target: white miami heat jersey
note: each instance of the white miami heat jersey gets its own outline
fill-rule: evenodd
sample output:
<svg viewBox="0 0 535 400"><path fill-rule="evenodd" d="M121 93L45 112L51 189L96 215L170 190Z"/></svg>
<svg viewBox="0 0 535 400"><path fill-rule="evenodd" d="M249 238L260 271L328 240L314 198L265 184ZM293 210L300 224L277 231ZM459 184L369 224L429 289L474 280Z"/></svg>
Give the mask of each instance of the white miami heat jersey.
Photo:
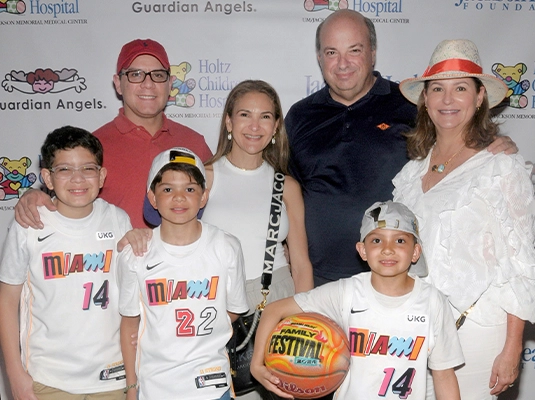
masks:
<svg viewBox="0 0 535 400"><path fill-rule="evenodd" d="M227 310L239 314L248 310L245 292L245 278L241 246L236 238L209 224L203 223L201 237L195 242L186 246L173 246L165 243L161 240L159 227L155 229L146 254L142 257L136 257L129 246L119 257L120 313L125 316L141 316L136 365L140 399L174 399L203 400L220 398L230 387L230 368L225 346L233 333ZM140 314L140 296L143 310Z"/></svg>
<svg viewBox="0 0 535 400"><path fill-rule="evenodd" d="M368 272L322 286L310 292L297 294L294 298L300 307L306 312L318 312L330 317L345 331L349 340L351 358L349 372L337 393L336 399L372 399L391 400L395 399L424 400L426 396L426 368L439 370L452 368L464 362L462 353L450 308L445 297L434 287L415 277L414 289L402 304L396 307L386 307L378 302L370 281L371 273Z"/></svg>
<svg viewBox="0 0 535 400"><path fill-rule="evenodd" d="M39 212L44 226L43 230L24 229L14 221L10 226L0 264L0 280L8 284L24 284L21 299L21 348L23 364L34 381L72 393L96 393L124 388L124 371L119 338L120 316L118 309L118 291L116 279L116 243L131 227L127 214L122 210L98 198L91 214L83 219L70 219L39 206Z"/></svg>

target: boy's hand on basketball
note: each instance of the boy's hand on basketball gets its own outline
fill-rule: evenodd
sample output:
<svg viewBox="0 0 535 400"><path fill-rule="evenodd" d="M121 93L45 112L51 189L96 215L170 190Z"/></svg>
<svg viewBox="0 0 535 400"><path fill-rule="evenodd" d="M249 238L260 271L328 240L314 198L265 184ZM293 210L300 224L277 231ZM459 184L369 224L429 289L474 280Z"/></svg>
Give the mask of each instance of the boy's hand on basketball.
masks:
<svg viewBox="0 0 535 400"><path fill-rule="evenodd" d="M38 400L33 390L33 380L31 376L26 372L22 372L10 378L11 387L13 396L13 400Z"/></svg>
<svg viewBox="0 0 535 400"><path fill-rule="evenodd" d="M117 249L120 253L126 246L126 245L130 244L132 249L133 254L139 257L144 255L147 251L147 247L148 243L152 237L152 230L147 228L142 229L133 229L127 232L123 238L117 243Z"/></svg>
<svg viewBox="0 0 535 400"><path fill-rule="evenodd" d="M21 196L15 207L15 219L22 227L26 228L30 227L36 229L43 229L44 226L40 219L40 215L37 208L39 206L44 206L51 211L56 211L56 207L49 196L43 191L35 189L31 189Z"/></svg>
<svg viewBox="0 0 535 400"><path fill-rule="evenodd" d="M268 390L274 393L278 396L282 398L293 399L293 396L280 390L278 386L277 386L280 382L279 378L270 373L268 369L263 365L255 365L252 361L251 366L251 373L259 383L263 386Z"/></svg>

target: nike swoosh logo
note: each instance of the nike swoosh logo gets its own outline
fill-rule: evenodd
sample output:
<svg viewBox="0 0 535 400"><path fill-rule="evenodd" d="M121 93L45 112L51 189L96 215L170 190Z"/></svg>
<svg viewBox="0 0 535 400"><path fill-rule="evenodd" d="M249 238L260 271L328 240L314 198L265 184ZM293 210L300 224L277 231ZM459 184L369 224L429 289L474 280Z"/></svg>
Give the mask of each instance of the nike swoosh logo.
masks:
<svg viewBox="0 0 535 400"><path fill-rule="evenodd" d="M352 314L361 313L365 311L366 311L366 309L362 310L355 310L351 309L351 312Z"/></svg>
<svg viewBox="0 0 535 400"><path fill-rule="evenodd" d="M54 234L55 232L52 233L46 236L42 237L38 237L38 242L41 242L45 240Z"/></svg>
<svg viewBox="0 0 535 400"><path fill-rule="evenodd" d="M163 262L164 261L160 262L151 266L147 265L146 268L148 270L150 270L154 268L163 263Z"/></svg>

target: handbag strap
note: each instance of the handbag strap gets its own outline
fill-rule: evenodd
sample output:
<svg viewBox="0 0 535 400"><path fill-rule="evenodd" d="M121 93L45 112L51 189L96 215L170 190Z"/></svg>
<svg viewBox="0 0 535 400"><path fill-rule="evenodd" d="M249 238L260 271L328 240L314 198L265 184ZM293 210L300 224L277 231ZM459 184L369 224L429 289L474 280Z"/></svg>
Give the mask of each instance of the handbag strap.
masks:
<svg viewBox="0 0 535 400"><path fill-rule="evenodd" d="M263 272L261 279L262 291L269 291L269 286L271 285L275 254L276 250L280 224L283 201L283 194L285 175L279 172L275 172L274 177L272 197L271 202L270 216L268 224L265 253L264 259Z"/></svg>
<svg viewBox="0 0 535 400"><path fill-rule="evenodd" d="M282 202L285 175L275 171L273 186L270 214L268 225L263 271L261 278L263 300L256 308L253 321L248 333L242 343L236 347L235 352L242 350L248 343L252 337L256 329L260 316L267 302L267 297L272 279L272 275L275 255L280 224L280 219L282 208Z"/></svg>

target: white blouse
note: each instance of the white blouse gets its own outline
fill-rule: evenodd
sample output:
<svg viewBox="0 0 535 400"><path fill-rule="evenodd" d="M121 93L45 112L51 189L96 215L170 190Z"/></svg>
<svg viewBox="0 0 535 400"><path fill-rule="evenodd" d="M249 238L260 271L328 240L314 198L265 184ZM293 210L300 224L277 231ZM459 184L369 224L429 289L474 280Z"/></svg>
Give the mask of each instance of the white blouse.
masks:
<svg viewBox="0 0 535 400"><path fill-rule="evenodd" d="M447 296L451 304L461 313L478 301L469 317L480 325L491 326L504 323L508 313L525 320L535 322L535 203L529 171L520 155L492 154L484 149L455 169L425 194L422 190L422 179L429 167L430 155L424 160L410 161L394 179L394 200L405 204L415 213L420 223L420 235L429 269L429 275L425 280L433 284Z"/></svg>

